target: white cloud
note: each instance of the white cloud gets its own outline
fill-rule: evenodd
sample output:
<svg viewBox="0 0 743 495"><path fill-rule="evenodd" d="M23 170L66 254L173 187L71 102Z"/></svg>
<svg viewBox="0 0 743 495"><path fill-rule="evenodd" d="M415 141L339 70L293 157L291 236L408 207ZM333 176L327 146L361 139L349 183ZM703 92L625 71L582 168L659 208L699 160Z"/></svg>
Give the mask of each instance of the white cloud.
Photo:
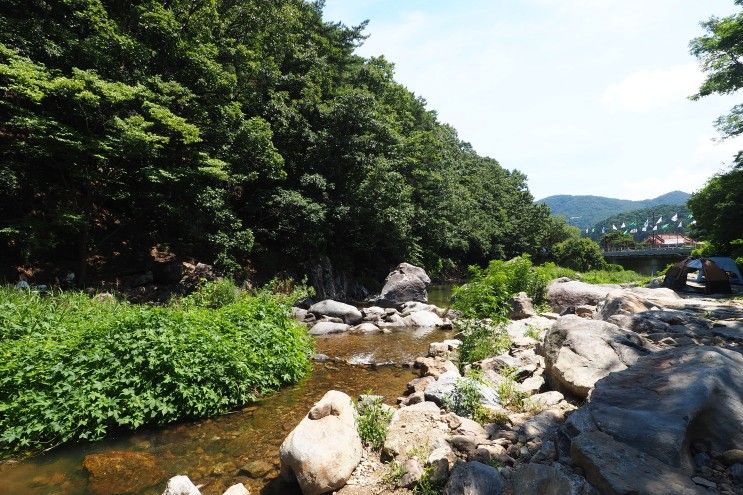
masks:
<svg viewBox="0 0 743 495"><path fill-rule="evenodd" d="M662 108L671 105L681 103L698 89L704 77L696 64L692 63L662 69L638 71L628 76L620 82L610 85L604 92L601 98L602 104L611 109L623 111L640 112Z"/></svg>
<svg viewBox="0 0 743 495"><path fill-rule="evenodd" d="M694 160L698 165L703 166L720 168L730 164L739 151L743 150L743 136L722 140L718 137L706 136L702 136L697 141L694 156Z"/></svg>
<svg viewBox="0 0 743 495"><path fill-rule="evenodd" d="M622 180L617 186L619 197L638 200L652 198L673 190L681 190L687 192L693 192L701 188L711 176L727 169L738 151L743 150L743 137L721 141L709 136L699 136L688 164L661 168L652 175L645 175L640 178L636 178Z"/></svg>

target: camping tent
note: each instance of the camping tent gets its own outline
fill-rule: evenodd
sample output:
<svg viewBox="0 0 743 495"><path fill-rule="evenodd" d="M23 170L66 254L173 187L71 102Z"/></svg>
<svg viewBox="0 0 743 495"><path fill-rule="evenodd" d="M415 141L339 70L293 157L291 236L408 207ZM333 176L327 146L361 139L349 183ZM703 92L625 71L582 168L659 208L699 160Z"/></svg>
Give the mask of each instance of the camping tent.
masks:
<svg viewBox="0 0 743 495"><path fill-rule="evenodd" d="M704 292L708 294L715 293L731 293L730 278L726 270L710 258L693 258L689 257L673 266L668 270L664 279L663 286L677 290L682 290L688 288L687 281L688 273L694 270L698 270L697 281L704 283ZM740 277L740 273L735 266L735 276Z"/></svg>
<svg viewBox="0 0 743 495"><path fill-rule="evenodd" d="M713 256L708 258L716 265L727 273L730 283L739 285L743 284L743 278L735 262L729 257ZM705 282L705 272L702 265L701 259L694 259L687 264L689 269L698 269L697 282Z"/></svg>
<svg viewBox="0 0 743 495"><path fill-rule="evenodd" d="M729 257L723 257L713 256L709 258L709 259L722 269L727 272L731 284L743 285L743 276L740 271L737 265L733 259Z"/></svg>

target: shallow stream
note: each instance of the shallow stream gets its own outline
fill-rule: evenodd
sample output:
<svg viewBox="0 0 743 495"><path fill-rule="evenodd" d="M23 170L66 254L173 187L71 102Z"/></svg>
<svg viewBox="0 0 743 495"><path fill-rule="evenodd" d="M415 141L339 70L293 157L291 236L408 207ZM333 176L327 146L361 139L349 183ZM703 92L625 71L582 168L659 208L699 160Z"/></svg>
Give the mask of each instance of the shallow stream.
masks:
<svg viewBox="0 0 743 495"><path fill-rule="evenodd" d="M383 395L387 403L394 404L414 375L409 365L417 356L426 352L429 343L452 337L450 333L439 330L401 329L388 334L346 335L328 336L316 339L316 352L356 364L352 365L336 362L314 363L312 373L301 383L284 389L257 403L223 416L127 434L101 442L80 444L60 449L19 463L0 465L0 495L98 495L118 493L129 493L135 495L160 495L168 477L185 473L199 486L204 495L219 495L232 484L242 482L255 494L292 494L294 490L278 482L278 450L283 439L322 395L330 389L338 389L354 397L368 391ZM117 451L149 453L154 461L151 465L144 465L126 476L117 475L114 484L91 485L82 461L89 454ZM158 482L152 486L142 488L143 479L158 478Z"/></svg>

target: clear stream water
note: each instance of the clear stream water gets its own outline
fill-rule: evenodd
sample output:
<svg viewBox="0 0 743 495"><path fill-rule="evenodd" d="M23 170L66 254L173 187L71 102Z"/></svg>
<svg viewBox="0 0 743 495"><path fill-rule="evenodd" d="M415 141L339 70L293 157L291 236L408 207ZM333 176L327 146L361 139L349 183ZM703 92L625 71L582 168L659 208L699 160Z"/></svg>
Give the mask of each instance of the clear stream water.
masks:
<svg viewBox="0 0 743 495"><path fill-rule="evenodd" d="M388 334L326 336L316 339L316 352L360 364L352 365L340 363L314 363L312 373L300 383L286 388L259 402L222 416L127 434L99 442L73 445L17 463L0 464L0 495L99 495L115 493L130 493L134 495L160 495L168 478L177 474L186 474L199 486L204 495L219 495L232 484L242 482L255 494L292 494L295 490L278 482L278 452L281 442L312 406L327 390L338 389L354 397L369 391L382 395L390 405L404 392L406 383L415 377L413 370L405 365L427 350L429 343L452 337L450 333L438 330L401 329ZM83 461L87 454L117 451L149 453L154 457L156 467L145 467L127 477L116 476L117 486L102 484L96 488L90 485ZM441 306L447 306L450 288L442 287L432 289L431 302ZM139 486L150 474L147 470L162 473L151 475L161 479L155 485L144 488Z"/></svg>

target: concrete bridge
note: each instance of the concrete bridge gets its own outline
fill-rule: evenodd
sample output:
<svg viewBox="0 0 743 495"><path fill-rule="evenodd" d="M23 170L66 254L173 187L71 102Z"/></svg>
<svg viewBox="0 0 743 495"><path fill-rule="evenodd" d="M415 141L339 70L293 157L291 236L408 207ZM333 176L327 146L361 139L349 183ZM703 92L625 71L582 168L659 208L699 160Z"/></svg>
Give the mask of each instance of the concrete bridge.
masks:
<svg viewBox="0 0 743 495"><path fill-rule="evenodd" d="M608 262L620 265L627 269L630 269L646 275L656 275L662 272L667 265L677 262L690 255L693 247L687 246L680 246L676 247L649 247L641 249L629 249L606 251L602 252Z"/></svg>
<svg viewBox="0 0 743 495"><path fill-rule="evenodd" d="M640 249L628 249L607 251L603 251L604 257L609 258L642 257L685 257L690 255L693 248L693 246L679 246L677 247L651 247Z"/></svg>

